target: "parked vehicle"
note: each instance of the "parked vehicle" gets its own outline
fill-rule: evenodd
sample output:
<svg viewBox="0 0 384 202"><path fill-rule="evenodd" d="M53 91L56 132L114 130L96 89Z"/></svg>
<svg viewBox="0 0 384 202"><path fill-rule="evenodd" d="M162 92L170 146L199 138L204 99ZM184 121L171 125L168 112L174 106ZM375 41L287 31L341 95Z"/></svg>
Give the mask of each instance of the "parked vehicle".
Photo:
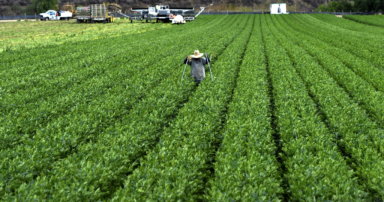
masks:
<svg viewBox="0 0 384 202"><path fill-rule="evenodd" d="M66 11L62 11L48 10L48 11L44 13L40 13L39 16L40 16L40 20L68 20L72 18L73 16L72 12Z"/></svg>
<svg viewBox="0 0 384 202"><path fill-rule="evenodd" d="M130 16L131 23L134 20L146 20L146 22L153 20L165 22L171 22L177 24L182 24L186 22L184 21L191 21L195 19L195 17L194 8L171 8L167 5L157 5L153 7L143 8L132 8L131 10L132 14Z"/></svg>

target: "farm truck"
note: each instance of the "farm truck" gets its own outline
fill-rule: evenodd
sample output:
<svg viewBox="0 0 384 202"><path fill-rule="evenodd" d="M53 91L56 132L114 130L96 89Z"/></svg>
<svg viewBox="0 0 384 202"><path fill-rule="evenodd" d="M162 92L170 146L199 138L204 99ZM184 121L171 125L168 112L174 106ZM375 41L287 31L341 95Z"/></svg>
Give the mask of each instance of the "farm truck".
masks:
<svg viewBox="0 0 384 202"><path fill-rule="evenodd" d="M44 13L40 13L39 16L40 16L40 20L44 21L49 20L68 20L72 18L72 13L68 11L63 11L49 10Z"/></svg>

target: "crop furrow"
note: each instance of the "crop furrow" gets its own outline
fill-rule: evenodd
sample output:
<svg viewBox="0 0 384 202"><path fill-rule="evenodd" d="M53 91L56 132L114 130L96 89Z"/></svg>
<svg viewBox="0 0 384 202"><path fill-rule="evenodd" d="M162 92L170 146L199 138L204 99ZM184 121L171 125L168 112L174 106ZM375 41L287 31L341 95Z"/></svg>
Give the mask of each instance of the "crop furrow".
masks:
<svg viewBox="0 0 384 202"><path fill-rule="evenodd" d="M212 156L206 163L206 168L208 173L203 179L203 183L205 186L199 191L195 194L207 194L210 187L209 180L215 176L215 167L214 165L217 161L216 157L219 150L222 144L223 140L223 135L228 119L228 113L230 105L233 101L235 89L237 88L239 76L240 69L242 65L246 52L249 47L249 42L251 37L254 30L255 21L255 17L253 15L251 30L245 44L240 57L240 62L236 66L234 76L234 81L231 87L228 87L231 89L229 95L228 99L225 103L225 106L221 113L220 117L221 117L220 123L215 130L215 137L212 142L212 150L211 154Z"/></svg>
<svg viewBox="0 0 384 202"><path fill-rule="evenodd" d="M290 197L289 194L289 183L285 175L287 171L286 165L285 165L283 157L284 153L283 149L283 143L280 137L281 135L279 131L277 114L276 113L276 103L274 93L274 89L271 72L271 68L269 64L270 59L266 51L266 44L263 29L265 29L262 23L261 24L261 41L263 45L263 54L265 58L267 77L268 89L269 101L270 99L269 112L271 117L270 122L271 127L272 131L272 136L274 139L275 147L276 145L275 157L279 163L280 177L282 180L281 187L283 188L282 201L288 201ZM261 17L260 20L261 21Z"/></svg>

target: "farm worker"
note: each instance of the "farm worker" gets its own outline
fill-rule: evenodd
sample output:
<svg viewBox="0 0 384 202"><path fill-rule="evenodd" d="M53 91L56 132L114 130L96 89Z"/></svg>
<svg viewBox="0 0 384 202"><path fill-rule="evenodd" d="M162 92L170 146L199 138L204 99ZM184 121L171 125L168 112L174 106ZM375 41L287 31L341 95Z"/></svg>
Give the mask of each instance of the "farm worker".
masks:
<svg viewBox="0 0 384 202"><path fill-rule="evenodd" d="M184 64L187 64L191 66L191 75L195 82L198 84L205 78L205 66L203 66L207 64L211 61L209 60L211 59L203 57L204 55L204 54L199 52L199 50L195 50L193 54L194 55L190 55L184 60Z"/></svg>

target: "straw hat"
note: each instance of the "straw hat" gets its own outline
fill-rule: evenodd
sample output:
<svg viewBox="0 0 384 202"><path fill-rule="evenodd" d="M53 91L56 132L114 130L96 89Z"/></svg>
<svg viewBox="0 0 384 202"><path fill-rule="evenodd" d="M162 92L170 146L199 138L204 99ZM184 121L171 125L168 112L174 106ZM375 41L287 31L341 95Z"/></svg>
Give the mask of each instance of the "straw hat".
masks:
<svg viewBox="0 0 384 202"><path fill-rule="evenodd" d="M199 50L195 50L193 55L191 55L191 58L199 58L203 57L203 53L200 53Z"/></svg>

